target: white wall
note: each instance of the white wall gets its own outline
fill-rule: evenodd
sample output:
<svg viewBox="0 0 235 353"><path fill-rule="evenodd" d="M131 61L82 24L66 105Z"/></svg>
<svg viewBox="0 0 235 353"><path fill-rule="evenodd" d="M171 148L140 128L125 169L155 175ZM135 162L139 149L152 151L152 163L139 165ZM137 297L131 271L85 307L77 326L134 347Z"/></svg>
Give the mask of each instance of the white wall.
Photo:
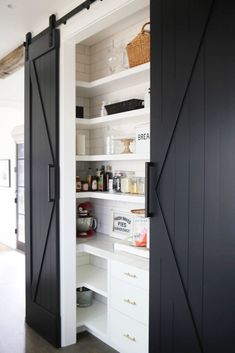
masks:
<svg viewBox="0 0 235 353"><path fill-rule="evenodd" d="M6 188L0 187L0 242L6 244L11 247L16 247L16 237L14 233L16 222L16 215L14 199L15 197L15 187L16 189L14 166L15 168L16 148L15 143L11 135L11 133L15 126L23 124L24 118L23 110L24 80L24 74L23 69L3 80L0 80L0 159L11 159L11 188Z"/></svg>

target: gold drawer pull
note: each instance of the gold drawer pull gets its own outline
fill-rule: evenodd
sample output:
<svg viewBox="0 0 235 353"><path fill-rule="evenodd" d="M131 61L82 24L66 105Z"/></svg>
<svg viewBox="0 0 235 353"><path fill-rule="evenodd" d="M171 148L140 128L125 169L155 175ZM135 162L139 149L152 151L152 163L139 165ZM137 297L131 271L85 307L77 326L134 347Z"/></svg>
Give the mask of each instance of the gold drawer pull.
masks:
<svg viewBox="0 0 235 353"><path fill-rule="evenodd" d="M133 342L137 342L136 341L135 337L132 337L128 334L124 334L123 336Z"/></svg>
<svg viewBox="0 0 235 353"><path fill-rule="evenodd" d="M134 301L129 300L131 299L124 299L124 302L130 304L134 306L135 306L138 304Z"/></svg>
<svg viewBox="0 0 235 353"><path fill-rule="evenodd" d="M136 278L138 277L134 274L129 273L131 272L127 272L123 274L125 275L132 278Z"/></svg>

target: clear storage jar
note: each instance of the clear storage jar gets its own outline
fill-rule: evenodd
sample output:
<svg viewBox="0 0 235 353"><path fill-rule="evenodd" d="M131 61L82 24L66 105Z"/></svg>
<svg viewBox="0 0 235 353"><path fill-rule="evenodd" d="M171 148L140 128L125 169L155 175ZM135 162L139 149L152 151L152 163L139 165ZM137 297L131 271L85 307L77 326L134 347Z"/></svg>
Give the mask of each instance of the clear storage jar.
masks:
<svg viewBox="0 0 235 353"><path fill-rule="evenodd" d="M134 173L135 172L123 172L121 178L121 192L124 193L130 193L131 191L131 178L133 177Z"/></svg>
<svg viewBox="0 0 235 353"><path fill-rule="evenodd" d="M132 177L130 180L130 190L131 194L138 194L137 185L137 181L138 179L136 177Z"/></svg>
<svg viewBox="0 0 235 353"><path fill-rule="evenodd" d="M138 177L137 180L137 193L141 195L144 195L145 193L145 178L143 177Z"/></svg>

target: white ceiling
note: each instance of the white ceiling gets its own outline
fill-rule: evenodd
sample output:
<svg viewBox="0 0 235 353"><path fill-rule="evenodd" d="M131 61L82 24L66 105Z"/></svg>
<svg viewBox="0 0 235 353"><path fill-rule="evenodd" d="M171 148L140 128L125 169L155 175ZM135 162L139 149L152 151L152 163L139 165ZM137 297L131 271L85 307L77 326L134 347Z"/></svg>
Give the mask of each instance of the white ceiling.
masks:
<svg viewBox="0 0 235 353"><path fill-rule="evenodd" d="M65 14L83 1L84 0L0 0L0 59L21 44L25 39L25 34L30 31L36 33L48 26L48 20L50 15L54 13L58 15L59 17Z"/></svg>

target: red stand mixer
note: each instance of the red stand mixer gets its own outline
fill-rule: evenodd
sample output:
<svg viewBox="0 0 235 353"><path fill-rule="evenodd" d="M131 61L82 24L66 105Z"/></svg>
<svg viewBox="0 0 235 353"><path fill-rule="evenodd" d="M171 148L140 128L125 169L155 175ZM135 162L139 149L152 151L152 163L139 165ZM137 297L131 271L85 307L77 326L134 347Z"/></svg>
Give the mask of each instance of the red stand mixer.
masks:
<svg viewBox="0 0 235 353"><path fill-rule="evenodd" d="M95 231L97 227L97 219L93 216L92 215L92 204L89 202L85 202L80 204L77 206L77 237L80 238L87 238L95 235L96 233Z"/></svg>

